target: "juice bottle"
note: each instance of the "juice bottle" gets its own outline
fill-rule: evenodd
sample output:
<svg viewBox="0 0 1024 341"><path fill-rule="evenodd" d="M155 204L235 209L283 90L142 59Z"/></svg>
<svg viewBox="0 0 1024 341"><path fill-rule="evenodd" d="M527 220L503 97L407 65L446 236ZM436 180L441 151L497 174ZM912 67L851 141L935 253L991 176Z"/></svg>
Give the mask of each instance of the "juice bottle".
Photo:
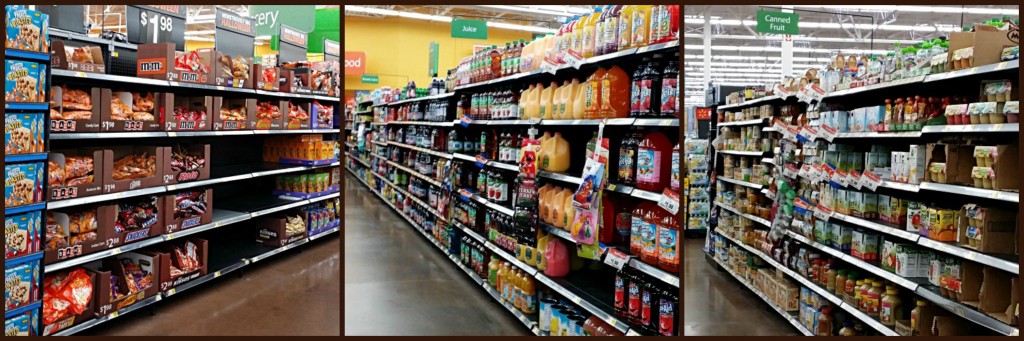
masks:
<svg viewBox="0 0 1024 341"><path fill-rule="evenodd" d="M636 5L634 9L632 23L632 37L630 47L639 47L649 45L648 37L650 28L651 14L653 6L649 5Z"/></svg>
<svg viewBox="0 0 1024 341"><path fill-rule="evenodd" d="M579 83L576 90L573 94L572 105L572 110L568 111L571 113L571 119L583 119L585 116L586 100L586 88L589 83L588 79Z"/></svg>
<svg viewBox="0 0 1024 341"><path fill-rule="evenodd" d="M620 269L620 270L616 272L614 282L614 313L617 318L623 319L626 317L627 305L627 288L629 280L628 274L624 271Z"/></svg>
<svg viewBox="0 0 1024 341"><path fill-rule="evenodd" d="M644 278L633 273L630 273L630 279L627 288L627 318L630 324L638 325L641 319L640 312L642 308L642 294L644 283Z"/></svg>
<svg viewBox="0 0 1024 341"><path fill-rule="evenodd" d="M661 117L671 118L673 117L678 118L679 75L678 62L678 53L675 53L675 58L670 60L662 73L661 84L661 100L659 113Z"/></svg>
<svg viewBox="0 0 1024 341"><path fill-rule="evenodd" d="M629 116L636 117L651 117L656 116L659 101L657 96L661 86L659 72L657 63L648 58L644 58L644 63L635 71L632 83L631 111ZM655 55L656 58L661 55Z"/></svg>
<svg viewBox="0 0 1024 341"><path fill-rule="evenodd" d="M641 243L643 247L641 251L640 257L642 261L653 266L657 266L659 251L657 239L658 239L658 226L668 213L667 211L655 205L646 213L643 220L643 224L641 228Z"/></svg>
<svg viewBox="0 0 1024 341"><path fill-rule="evenodd" d="M557 63L562 63L564 58L563 42L566 40L568 28L571 22L567 21L560 26L555 35L556 45L556 55L555 53Z"/></svg>
<svg viewBox="0 0 1024 341"><path fill-rule="evenodd" d="M657 305L659 300L658 296L660 295L661 291L656 288L654 283L648 280L642 288L641 299L641 319L640 323L642 327L647 333L652 334L656 332L657 328L657 322L654 318L658 313Z"/></svg>
<svg viewBox="0 0 1024 341"><path fill-rule="evenodd" d="M581 46L583 58L589 58L595 56L594 41L595 29L596 23L601 15L601 11L600 7L597 7L584 23L582 35L582 39Z"/></svg>
<svg viewBox="0 0 1024 341"><path fill-rule="evenodd" d="M658 259L657 264L661 269L673 273L678 272L679 260L679 256L678 252L679 248L679 222L676 215L672 214L667 214L660 222L658 226L658 235L657 239L658 247Z"/></svg>
<svg viewBox="0 0 1024 341"><path fill-rule="evenodd" d="M513 63L514 67L513 74L521 73L520 65L521 67L521 63L522 57L521 59L522 50L525 45L525 39L520 39L515 45L513 51Z"/></svg>
<svg viewBox="0 0 1024 341"><path fill-rule="evenodd" d="M522 309L525 314L534 314L537 310L537 302L536 287L533 278L525 277L524 280L524 286L523 290L524 294L524 301Z"/></svg>
<svg viewBox="0 0 1024 341"><path fill-rule="evenodd" d="M629 107L630 95L629 76L618 66L614 66L608 70L602 78L601 113L601 118L624 118L629 116Z"/></svg>
<svg viewBox="0 0 1024 341"><path fill-rule="evenodd" d="M518 104L518 110L517 117L525 117L525 111L527 107L527 102L529 95L534 89L535 85L531 83L528 88L522 92L522 94L519 99Z"/></svg>
<svg viewBox="0 0 1024 341"><path fill-rule="evenodd" d="M678 34L679 26L678 28L679 14L679 5L662 5L660 14L659 15L659 34L660 34L658 43L665 43L678 39Z"/></svg>
<svg viewBox="0 0 1024 341"><path fill-rule="evenodd" d="M528 97L526 104L526 109L522 119L536 118L540 118L540 111L541 93L543 90L543 84L537 83Z"/></svg>
<svg viewBox="0 0 1024 341"><path fill-rule="evenodd" d="M566 230L570 230L572 222L575 216L575 209L573 206L573 197L574 191L566 188L567 195L563 198L563 202L562 217L563 223Z"/></svg>
<svg viewBox="0 0 1024 341"><path fill-rule="evenodd" d="M678 294L678 290L674 292L672 290L664 289L660 297L659 308L659 313L658 334L664 336L675 336L676 332L675 327L678 323L679 318L677 302L679 302Z"/></svg>
<svg viewBox="0 0 1024 341"><path fill-rule="evenodd" d="M678 142L672 150L671 173L669 184L669 188L678 193L680 185L680 157L679 159L680 146Z"/></svg>
<svg viewBox="0 0 1024 341"><path fill-rule="evenodd" d="M636 165L638 146L642 137L638 127L631 127L631 131L623 140L620 145L617 181L628 186L634 186L636 182Z"/></svg>
<svg viewBox="0 0 1024 341"><path fill-rule="evenodd" d="M548 87L544 88L541 93L541 97L539 117L543 119L549 119L553 118L552 114L553 110L553 94L557 86L556 82L552 81Z"/></svg>
<svg viewBox="0 0 1024 341"><path fill-rule="evenodd" d="M579 79L574 78L563 86L564 90L562 94L563 98L560 110L562 114L561 119L572 119L575 108L575 100L580 87Z"/></svg>
<svg viewBox="0 0 1024 341"><path fill-rule="evenodd" d="M618 50L618 35L620 16L624 5L614 5L609 8L607 17L604 26L604 37L603 42L604 46L603 50L605 54L617 52Z"/></svg>
<svg viewBox="0 0 1024 341"><path fill-rule="evenodd" d="M557 192L553 199L551 210L552 225L559 228L566 229L566 225L564 223L564 212L565 208L564 203L567 196L572 197L568 190L564 188Z"/></svg>
<svg viewBox="0 0 1024 341"><path fill-rule="evenodd" d="M548 33L543 39L544 44L543 55L544 60L548 61L549 63L557 65L556 58L555 40L554 34Z"/></svg>
<svg viewBox="0 0 1024 341"><path fill-rule="evenodd" d="M585 96L584 101L584 118L589 119L595 119L600 118L602 87L602 79L607 72L605 68L600 68L588 78L587 82L584 86L583 95Z"/></svg>
<svg viewBox="0 0 1024 341"><path fill-rule="evenodd" d="M616 34L616 50L624 50L629 48L630 46L632 35L632 23L633 15L636 5L624 5L619 13L618 26Z"/></svg>
<svg viewBox="0 0 1024 341"><path fill-rule="evenodd" d="M653 207L653 202L645 201L636 206L632 213L630 230L630 254L634 256L641 256L643 248L642 239L642 231L644 228L644 217Z"/></svg>
<svg viewBox="0 0 1024 341"><path fill-rule="evenodd" d="M629 245L630 241L630 237L632 214L633 209L632 202L628 200L620 200L617 204L614 221L614 228L613 245Z"/></svg>
<svg viewBox="0 0 1024 341"><path fill-rule="evenodd" d="M594 39L594 55L596 56L604 54L604 33L605 23L609 14L610 10L609 6L599 6L600 15L597 20L594 26L594 31L593 35Z"/></svg>
<svg viewBox="0 0 1024 341"><path fill-rule="evenodd" d="M661 9L664 5L652 5L650 12L650 18L648 22L647 45L655 44L659 40L661 36L660 27Z"/></svg>
<svg viewBox="0 0 1024 341"><path fill-rule="evenodd" d="M638 145L637 160L637 182L636 187L642 190L654 192L660 192L667 186L670 169L672 146L666 136L660 132L656 131L652 131L645 135Z"/></svg>
<svg viewBox="0 0 1024 341"><path fill-rule="evenodd" d="M499 287L502 301L507 301L509 296L509 277L510 267L508 262L504 262L500 271L499 269Z"/></svg>
<svg viewBox="0 0 1024 341"><path fill-rule="evenodd" d="M586 22L589 20L589 14L583 14L576 20L574 22L572 33L570 38L570 42L569 49L575 53L578 57L582 57L582 49L583 33Z"/></svg>

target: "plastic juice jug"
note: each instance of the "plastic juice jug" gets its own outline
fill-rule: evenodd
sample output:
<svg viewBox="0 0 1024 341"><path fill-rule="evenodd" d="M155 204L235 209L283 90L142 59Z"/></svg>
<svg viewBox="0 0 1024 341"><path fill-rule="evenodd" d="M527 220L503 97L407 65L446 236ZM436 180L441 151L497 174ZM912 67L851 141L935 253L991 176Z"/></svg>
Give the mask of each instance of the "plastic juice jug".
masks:
<svg viewBox="0 0 1024 341"><path fill-rule="evenodd" d="M540 188L539 192L539 202L540 218L544 223L549 223L550 205L550 200L549 196L553 188L553 186L549 184Z"/></svg>
<svg viewBox="0 0 1024 341"><path fill-rule="evenodd" d="M573 92L572 106L572 110L568 111L571 115L570 119L583 119L585 116L585 106L586 108L585 99L585 93L588 81L584 80L577 85L576 91Z"/></svg>
<svg viewBox="0 0 1024 341"><path fill-rule="evenodd" d="M574 191L567 189L568 195L564 198L563 207L563 222L566 230L571 230L572 222L575 216L575 209L573 206L573 197Z"/></svg>
<svg viewBox="0 0 1024 341"><path fill-rule="evenodd" d="M678 60L678 53L675 53L675 59L669 61L668 64L662 73L662 77L661 81L662 87L660 95L661 99L660 108L659 112L661 117L678 117L679 77Z"/></svg>
<svg viewBox="0 0 1024 341"><path fill-rule="evenodd" d="M553 110L552 117L555 119L563 119L565 106L565 102L566 98L564 94L568 89L569 82L568 80L564 80L561 86L557 88L554 94L553 101L554 108Z"/></svg>
<svg viewBox="0 0 1024 341"><path fill-rule="evenodd" d="M664 43L678 39L678 35L679 5L661 5L661 10L659 16L659 39L656 43Z"/></svg>
<svg viewBox="0 0 1024 341"><path fill-rule="evenodd" d="M632 23L632 37L630 47L638 47L645 46L649 44L648 38L649 34L652 8L654 6L648 5L636 5L634 9Z"/></svg>
<svg viewBox="0 0 1024 341"><path fill-rule="evenodd" d="M606 118L624 118L629 116L630 89L629 84L629 76L618 66L614 66L602 76L601 97L601 117Z"/></svg>
<svg viewBox="0 0 1024 341"><path fill-rule="evenodd" d="M610 8L604 26L604 38L603 40L604 46L603 50L605 54L616 52L618 51L618 37L620 16L622 11L625 6L623 5L615 5Z"/></svg>
<svg viewBox="0 0 1024 341"><path fill-rule="evenodd" d="M602 87L602 79L607 70L603 68L600 68L588 78L583 90L584 100L584 118L589 119L595 119L600 117Z"/></svg>
<svg viewBox="0 0 1024 341"><path fill-rule="evenodd" d="M546 276L555 277L561 277L566 275L569 270L569 256L567 246L559 239L553 239L548 242L545 252L545 256L547 265L544 272Z"/></svg>
<svg viewBox="0 0 1024 341"><path fill-rule="evenodd" d="M547 136L546 138L542 137L541 145L540 146L540 150L537 155L538 168L542 170L548 170L548 164L544 161L548 159L551 152L551 148L554 141L553 137ZM549 135L549 132L545 132L545 135Z"/></svg>
<svg viewBox="0 0 1024 341"><path fill-rule="evenodd" d="M581 46L583 57L588 58L594 56L594 35L596 23L599 18L601 13L600 8L596 8L595 10L584 23Z"/></svg>
<svg viewBox="0 0 1024 341"><path fill-rule="evenodd" d="M648 25L648 34L647 43L648 45L653 44L660 40L662 34L660 31L660 23L663 5L653 5L650 12L650 19Z"/></svg>
<svg viewBox="0 0 1024 341"><path fill-rule="evenodd" d="M616 50L624 50L629 48L632 36L632 20L634 11L637 6L635 5L624 5L619 15L616 37Z"/></svg>
<svg viewBox="0 0 1024 341"><path fill-rule="evenodd" d="M635 185L636 173L636 166L637 150L640 138L638 127L632 127L630 132L625 136L620 145L617 177L616 178L618 182L629 186Z"/></svg>
<svg viewBox="0 0 1024 341"><path fill-rule="evenodd" d="M602 55L606 53L605 39L606 37L605 31L611 12L613 6L609 5L601 7L602 13L595 27L595 55Z"/></svg>
<svg viewBox="0 0 1024 341"><path fill-rule="evenodd" d="M527 102L529 95L534 89L535 85L530 84L528 88L522 92L518 102L518 110L517 117L525 117L525 111L527 106Z"/></svg>
<svg viewBox="0 0 1024 341"><path fill-rule="evenodd" d="M671 166L671 173L669 183L669 188L677 192L678 192L680 185L680 160L679 155L680 149L680 145L677 143L672 151Z"/></svg>
<svg viewBox="0 0 1024 341"><path fill-rule="evenodd" d="M579 89L579 80L574 78L565 85L564 84L562 94L563 98L561 104L560 110L561 116L559 119L571 119L573 116L573 112L575 109L575 99Z"/></svg>
<svg viewBox="0 0 1024 341"><path fill-rule="evenodd" d="M550 224L556 227L564 229L565 227L564 222L562 218L564 207L564 199L567 195L567 191L563 188L558 191L553 197L549 213L551 219Z"/></svg>
<svg viewBox="0 0 1024 341"><path fill-rule="evenodd" d="M532 314L536 312L537 308L537 296L536 292L535 283L533 279L525 276L524 281L523 292L525 301L522 308L523 312L527 314Z"/></svg>
<svg viewBox="0 0 1024 341"><path fill-rule="evenodd" d="M599 242L610 245L613 243L615 232L615 224L617 203L608 195L603 195L602 197L601 216L602 220L598 225L598 232Z"/></svg>
<svg viewBox="0 0 1024 341"><path fill-rule="evenodd" d="M649 61L637 70L633 82L633 88L636 95L636 101L632 107L631 116L636 117L655 117L660 107L660 94L661 88L660 69L657 62ZM662 57L656 53L655 58Z"/></svg>
<svg viewBox="0 0 1024 341"><path fill-rule="evenodd" d="M670 174L671 152L672 146L666 136L659 131L653 131L645 135L638 145L637 160L637 172L636 187L642 190L654 192L661 192L667 185Z"/></svg>
<svg viewBox="0 0 1024 341"><path fill-rule="evenodd" d="M568 141L563 137L560 132L556 132L551 142L549 142L551 146L546 160L541 161L547 165L547 170L553 172L565 172L569 167L569 163L570 149Z"/></svg>
<svg viewBox="0 0 1024 341"><path fill-rule="evenodd" d="M526 103L526 108L522 119L536 118L540 118L540 109L541 93L543 90L543 84L538 83L529 94Z"/></svg>
<svg viewBox="0 0 1024 341"><path fill-rule="evenodd" d="M678 248L679 244L679 222L676 215L670 214L666 214L660 221L658 228L658 235L656 239L658 251L658 256L657 265L664 270L674 273L678 272L679 260Z"/></svg>
<svg viewBox="0 0 1024 341"><path fill-rule="evenodd" d="M554 92L557 87L557 83L553 81L544 89L541 94L540 111L540 118L545 119L552 119L554 110L553 105L553 98Z"/></svg>
<svg viewBox="0 0 1024 341"><path fill-rule="evenodd" d="M656 205L644 214L643 224L640 233L642 248L640 256L641 260L646 263L657 267L659 254L658 241L659 232L658 227L661 222L669 213Z"/></svg>
<svg viewBox="0 0 1024 341"><path fill-rule="evenodd" d="M543 250L546 250L547 244L552 237L546 234L539 238L538 237L537 251L534 255L535 261L537 265L537 269L543 271L546 266L545 258L543 256ZM542 231L538 233L543 233Z"/></svg>
<svg viewBox="0 0 1024 341"><path fill-rule="evenodd" d="M630 236L629 240L630 250L630 254L637 256L641 255L643 247L642 243L641 232L644 226L643 220L648 211L652 209L653 202L645 201L635 207L632 213L630 228Z"/></svg>

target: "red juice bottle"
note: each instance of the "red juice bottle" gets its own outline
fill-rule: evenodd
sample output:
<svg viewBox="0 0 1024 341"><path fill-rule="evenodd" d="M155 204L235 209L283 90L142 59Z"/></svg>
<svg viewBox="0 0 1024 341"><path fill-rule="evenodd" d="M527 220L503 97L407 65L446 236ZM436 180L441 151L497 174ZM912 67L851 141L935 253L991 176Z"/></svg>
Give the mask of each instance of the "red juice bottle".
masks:
<svg viewBox="0 0 1024 341"><path fill-rule="evenodd" d="M637 164L636 187L642 190L654 192L661 192L667 185L670 174L671 156L671 151L673 147L666 136L662 133L657 131L652 131L645 135L638 145L637 160Z"/></svg>

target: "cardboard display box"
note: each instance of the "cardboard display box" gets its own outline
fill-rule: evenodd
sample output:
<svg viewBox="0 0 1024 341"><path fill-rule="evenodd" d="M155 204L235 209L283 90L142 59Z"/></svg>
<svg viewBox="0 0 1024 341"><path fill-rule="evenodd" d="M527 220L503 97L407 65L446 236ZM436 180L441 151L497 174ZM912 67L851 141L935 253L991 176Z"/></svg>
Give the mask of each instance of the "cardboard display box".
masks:
<svg viewBox="0 0 1024 341"><path fill-rule="evenodd" d="M113 91L109 89L102 89L101 94L102 109L100 118L102 131L109 132L164 131L162 113L170 112L173 102L173 93L149 93L122 91Z"/></svg>
<svg viewBox="0 0 1024 341"><path fill-rule="evenodd" d="M299 85L301 84L301 79L296 80L298 77L293 69L278 68L278 88L280 92L291 93L300 93L301 89Z"/></svg>
<svg viewBox="0 0 1024 341"><path fill-rule="evenodd" d="M80 88L65 86L55 86L51 88L50 113L50 133L79 132L98 132L100 128L100 118L103 105L101 98L101 88ZM67 90L74 90L66 94ZM68 101L63 100L68 97Z"/></svg>
<svg viewBox="0 0 1024 341"><path fill-rule="evenodd" d="M106 178L103 173L102 163L104 159L102 150L96 149L75 149L71 150L60 150L49 153L48 158L48 186L49 190L48 201L54 201L92 196L102 193L103 182ZM91 177L91 181L77 180L72 179L88 179L84 177Z"/></svg>
<svg viewBox="0 0 1024 341"><path fill-rule="evenodd" d="M314 99L311 106L311 110L310 114L312 123L311 124L312 128L317 129L330 129L334 128L333 124L334 114L334 106L331 104L323 105Z"/></svg>
<svg viewBox="0 0 1024 341"><path fill-rule="evenodd" d="M969 261L960 261L959 266L959 278L952 276L944 269L939 279L941 292L945 297L957 302L974 307L978 307L980 294L983 282L983 270L986 266Z"/></svg>
<svg viewBox="0 0 1024 341"><path fill-rule="evenodd" d="M164 185L192 182L199 180L210 179L210 145L206 144L198 145L180 145L173 147L163 147L159 149L164 163L162 167L162 181ZM201 161L197 160L194 162L202 162L196 169L187 170L184 168L196 167L195 164L187 164L192 160L180 160L175 157L176 154L186 154L181 157L186 157L188 155L201 157ZM176 172L175 168L181 169Z"/></svg>
<svg viewBox="0 0 1024 341"><path fill-rule="evenodd" d="M109 244L116 246L127 244L163 234L165 230L165 217L163 212L165 205L164 196L143 196L118 200L113 205L100 206L101 213L112 217L108 233L111 237Z"/></svg>
<svg viewBox="0 0 1024 341"><path fill-rule="evenodd" d="M158 186L162 185L163 166L165 163L163 159L164 155L160 149L167 147L144 146L120 146L110 148L104 151L103 171L104 181L104 193L112 193ZM142 156L152 159L155 164L150 169L153 173L139 178L128 178L117 180L114 176L125 173L124 166L138 167L145 166L139 162L146 162L147 167L149 160L140 160ZM134 159L126 159L126 157L134 155Z"/></svg>
<svg viewBox="0 0 1024 341"><path fill-rule="evenodd" d="M209 62L211 66L213 85L236 88L240 88L253 89L255 84L252 65L253 61L251 57L226 55L214 49L199 49L203 52L199 55L204 58L217 57Z"/></svg>
<svg viewBox="0 0 1024 341"><path fill-rule="evenodd" d="M210 131L212 128L213 104L213 96L176 96L170 93L170 99L174 106L167 106L164 112L165 131Z"/></svg>
<svg viewBox="0 0 1024 341"><path fill-rule="evenodd" d="M92 286L91 297L88 303L80 314L70 316L66 316L50 324L45 324L45 318L39 321L43 324L42 333L43 336L49 336L77 325L94 318L98 293L98 274L85 268L85 273L88 277ZM45 276L44 285L50 284L49 278L65 278L70 272L82 268L76 267L69 269L62 270L55 273L50 273ZM44 301L47 296L44 290Z"/></svg>
<svg viewBox="0 0 1024 341"><path fill-rule="evenodd" d="M274 215L259 218L256 225L259 227L257 242L261 243L268 246L281 247L285 246L302 239L306 237L306 226L303 220L303 230L289 235L286 226L288 218L284 215Z"/></svg>
<svg viewBox="0 0 1024 341"><path fill-rule="evenodd" d="M927 158L926 165L931 165L934 163L945 163L945 181L939 181L933 172L925 172L925 181L929 182L942 183L953 185L970 185L974 183L971 177L971 169L974 163L973 152L974 146L942 144L927 144Z"/></svg>
<svg viewBox="0 0 1024 341"><path fill-rule="evenodd" d="M144 300L157 294L159 284L154 283L158 278L158 271L161 266L159 258L139 253L131 252L113 257L109 257L83 266L97 273L96 317L102 317L132 305L139 301ZM130 260L139 266L143 271L147 272L152 279L149 285L135 292L129 292L126 280L125 270L122 264L122 259ZM117 287L113 288L111 284L111 276L116 276ZM120 297L112 298L112 292L116 289Z"/></svg>
<svg viewBox="0 0 1024 341"><path fill-rule="evenodd" d="M255 130L283 130L285 127L285 118L289 109L289 101L285 100L271 100L269 101L261 101L257 102L256 113L250 122L250 126Z"/></svg>
<svg viewBox="0 0 1024 341"><path fill-rule="evenodd" d="M50 264L108 249L120 244L120 240L114 236L113 229L114 216L111 209L105 209L101 206L85 206L59 211L48 211L45 228L46 238L46 245L44 253L44 264ZM90 233L95 233L95 237L83 240L72 239L73 234Z"/></svg>
<svg viewBox="0 0 1024 341"><path fill-rule="evenodd" d="M1015 309L1015 303L1019 302L1017 290L1017 277L1010 273L986 266L984 270L984 282L979 296L980 302L978 307L981 312L1005 323L1011 324Z"/></svg>
<svg viewBox="0 0 1024 341"><path fill-rule="evenodd" d="M212 66L209 62L213 60L211 50L201 50L181 52L175 51L175 43L158 43L154 44L143 44L138 46L137 69L137 77L200 84L214 84L212 73Z"/></svg>
<svg viewBox="0 0 1024 341"><path fill-rule="evenodd" d="M287 130L297 130L310 129L311 121L311 115L312 111L310 102L306 101L293 100L289 102L287 116L285 120Z"/></svg>
<svg viewBox="0 0 1024 341"><path fill-rule="evenodd" d="M106 74L103 50L98 46L83 46L77 48L65 45L65 41L61 40L52 40L51 62L54 68L72 71Z"/></svg>
<svg viewBox="0 0 1024 341"><path fill-rule="evenodd" d="M216 131L227 130L246 130L253 129L256 120L257 102L256 98L235 98L213 97L210 113L211 113L213 125L212 129Z"/></svg>
<svg viewBox="0 0 1024 341"><path fill-rule="evenodd" d="M173 244L173 246L168 244L162 244L151 251L143 251L142 253L153 257L159 259L158 278L159 291L165 292L180 285L184 284L208 274L208 241L201 239L190 238ZM200 265L197 269L187 272L179 274L172 274L171 266L181 270L183 266L179 262L174 248L184 249L186 241L196 245L196 259Z"/></svg>
<svg viewBox="0 0 1024 341"><path fill-rule="evenodd" d="M960 246L982 252L996 254L1016 254L1016 215L1012 212L991 208L983 208L973 204L969 204L960 209L958 225L959 235L957 239Z"/></svg>
<svg viewBox="0 0 1024 341"><path fill-rule="evenodd" d="M167 233L173 233L194 227L211 223L213 213L212 200L212 188L205 189L197 188L198 189L180 191L176 193L167 195L163 199L163 204L162 213Z"/></svg>
<svg viewBox="0 0 1024 341"><path fill-rule="evenodd" d="M253 70L254 78L256 81L255 89L267 91L280 91L280 68L274 67L265 67L260 64L253 64Z"/></svg>
<svg viewBox="0 0 1024 341"><path fill-rule="evenodd" d="M976 67L989 64L997 63L1002 61L1001 56L1003 48L1011 46L1019 45L1019 30L1015 30L999 31L994 27L982 24L975 24L975 32L950 32L949 36L948 53L948 61L947 70L954 70L958 69L954 65L954 53L959 50L965 48L973 48L972 57L968 58L971 67Z"/></svg>

